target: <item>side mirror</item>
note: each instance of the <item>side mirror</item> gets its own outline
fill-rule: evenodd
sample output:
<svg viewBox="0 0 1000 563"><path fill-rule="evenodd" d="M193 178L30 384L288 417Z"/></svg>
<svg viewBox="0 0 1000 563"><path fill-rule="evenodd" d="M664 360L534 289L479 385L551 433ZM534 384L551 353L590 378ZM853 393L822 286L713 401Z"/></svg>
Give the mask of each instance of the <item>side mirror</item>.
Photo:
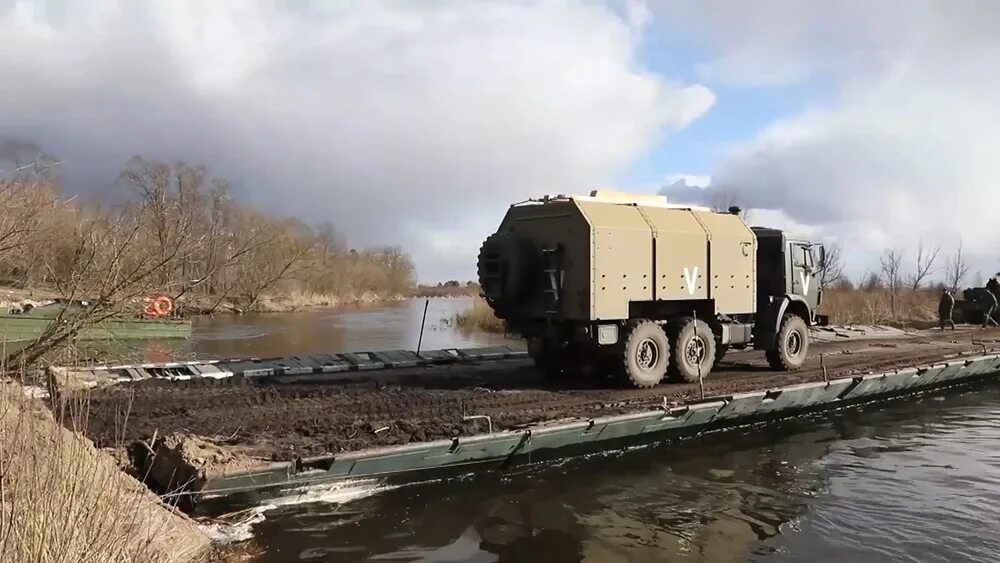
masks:
<svg viewBox="0 0 1000 563"><path fill-rule="evenodd" d="M820 269L825 269L826 265L826 258L825 247L821 245L817 248L819 248L819 265Z"/></svg>

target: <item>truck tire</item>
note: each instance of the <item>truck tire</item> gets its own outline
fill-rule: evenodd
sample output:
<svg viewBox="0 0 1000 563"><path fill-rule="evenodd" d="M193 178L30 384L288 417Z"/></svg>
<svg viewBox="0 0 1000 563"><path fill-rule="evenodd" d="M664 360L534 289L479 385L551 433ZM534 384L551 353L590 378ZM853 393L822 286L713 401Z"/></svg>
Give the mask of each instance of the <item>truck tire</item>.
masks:
<svg viewBox="0 0 1000 563"><path fill-rule="evenodd" d="M783 371L794 371L802 367L807 355L809 344L809 337L808 328L804 320L799 316L792 313L787 313L783 316L780 328L776 337L776 348L765 353L767 360L772 369Z"/></svg>
<svg viewBox="0 0 1000 563"><path fill-rule="evenodd" d="M683 382L698 382L700 373L702 378L707 377L710 373L717 357L715 336L707 323L690 317L686 317L671 325L671 337L672 353L670 357L670 372L673 377Z"/></svg>
<svg viewBox="0 0 1000 563"><path fill-rule="evenodd" d="M725 345L720 343L717 338L716 343L716 350L715 357L712 368L713 370L716 369L723 359L728 351L730 345Z"/></svg>
<svg viewBox="0 0 1000 563"><path fill-rule="evenodd" d="M549 339L539 338L531 338L528 342L528 351L537 369L548 379L552 381L560 381L564 379L568 371L568 365L569 355L560 348L557 343Z"/></svg>
<svg viewBox="0 0 1000 563"><path fill-rule="evenodd" d="M666 334L660 325L648 320L638 322L632 327L627 336L624 344L623 371L624 378L634 387L645 388L654 387L660 383L666 374L670 355L670 344Z"/></svg>

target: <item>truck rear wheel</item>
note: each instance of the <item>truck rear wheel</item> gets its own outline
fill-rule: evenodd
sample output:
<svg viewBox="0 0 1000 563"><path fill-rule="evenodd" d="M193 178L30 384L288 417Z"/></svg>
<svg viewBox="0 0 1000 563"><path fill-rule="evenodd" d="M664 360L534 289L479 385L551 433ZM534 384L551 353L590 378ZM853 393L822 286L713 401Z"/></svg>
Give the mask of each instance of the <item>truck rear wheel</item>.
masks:
<svg viewBox="0 0 1000 563"><path fill-rule="evenodd" d="M670 343L662 327L649 320L641 321L631 329L625 341L623 362L624 366L624 376L633 386L643 388L653 387L661 382L666 373L670 354Z"/></svg>
<svg viewBox="0 0 1000 563"><path fill-rule="evenodd" d="M699 381L699 375L703 378L708 376L716 360L716 345L715 336L707 323L689 316L672 325L671 334L672 353L670 359L670 372L673 377L686 382L695 382Z"/></svg>
<svg viewBox="0 0 1000 563"><path fill-rule="evenodd" d="M771 368L776 370L787 371L797 370L803 365L807 355L809 344L809 337L808 328L805 322L800 316L790 313L785 313L776 340L776 349L765 352L766 357Z"/></svg>
<svg viewBox="0 0 1000 563"><path fill-rule="evenodd" d="M555 381L563 379L568 371L567 363L569 354L565 353L559 343L551 339L535 337L528 340L528 351L537 369L548 379Z"/></svg>

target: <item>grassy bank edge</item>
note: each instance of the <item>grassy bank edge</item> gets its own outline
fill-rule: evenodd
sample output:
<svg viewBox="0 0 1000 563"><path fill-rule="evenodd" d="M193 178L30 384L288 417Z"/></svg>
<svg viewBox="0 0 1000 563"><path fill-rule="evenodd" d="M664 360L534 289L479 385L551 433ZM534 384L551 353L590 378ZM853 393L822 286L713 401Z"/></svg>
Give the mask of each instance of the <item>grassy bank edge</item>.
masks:
<svg viewBox="0 0 1000 563"><path fill-rule="evenodd" d="M191 519L166 504L137 480L122 471L116 459L70 429L75 423L65 424L65 420L85 417L86 405L74 405L52 411L40 400L29 396L24 387L13 380L0 380L0 488L0 500L0 557L1 561L111 561L186 562L220 560L222 552L214 550L209 539Z"/></svg>
<svg viewBox="0 0 1000 563"><path fill-rule="evenodd" d="M185 315L192 316L256 313L289 313L343 307L375 305L393 303L415 298L425 299L466 298L478 296L478 290L465 287L457 289L420 286L409 293L385 294L371 291L344 295L301 292L292 292L285 294L267 295L259 299L252 310L245 310L232 301L214 296L183 296L176 305ZM41 288L33 289L0 288L0 311L4 311L13 305L25 303L35 304L60 297L53 291Z"/></svg>
<svg viewBox="0 0 1000 563"><path fill-rule="evenodd" d="M86 400L52 410L36 395L40 388L21 386L19 378L0 378L0 492L0 561L128 561L186 563L234 563L253 560L263 552L254 540L225 544L215 543L196 521L152 492L129 472L124 448L99 449L77 429L84 421L88 410Z"/></svg>

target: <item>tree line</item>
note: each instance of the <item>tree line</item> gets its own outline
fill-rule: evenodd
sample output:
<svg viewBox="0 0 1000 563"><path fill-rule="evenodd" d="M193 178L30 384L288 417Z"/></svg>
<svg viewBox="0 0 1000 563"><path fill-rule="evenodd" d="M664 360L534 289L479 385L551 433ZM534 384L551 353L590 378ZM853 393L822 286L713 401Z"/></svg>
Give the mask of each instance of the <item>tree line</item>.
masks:
<svg viewBox="0 0 1000 563"><path fill-rule="evenodd" d="M53 170L53 162L41 160L17 167L0 181L0 286L26 288L46 288L67 299L86 299L91 305L85 313L67 313L74 318L55 325L78 328L122 312L138 312L144 297L165 293L183 307L186 302L209 314L224 306L246 311L258 309L264 296L326 296L339 300L406 295L416 286L413 262L397 245L359 250L349 248L330 225L313 226L296 219L276 216L235 201L228 182L210 175L204 167L132 157L120 175L116 201L87 203L62 193ZM69 335L57 327L56 340L63 340Z"/></svg>

